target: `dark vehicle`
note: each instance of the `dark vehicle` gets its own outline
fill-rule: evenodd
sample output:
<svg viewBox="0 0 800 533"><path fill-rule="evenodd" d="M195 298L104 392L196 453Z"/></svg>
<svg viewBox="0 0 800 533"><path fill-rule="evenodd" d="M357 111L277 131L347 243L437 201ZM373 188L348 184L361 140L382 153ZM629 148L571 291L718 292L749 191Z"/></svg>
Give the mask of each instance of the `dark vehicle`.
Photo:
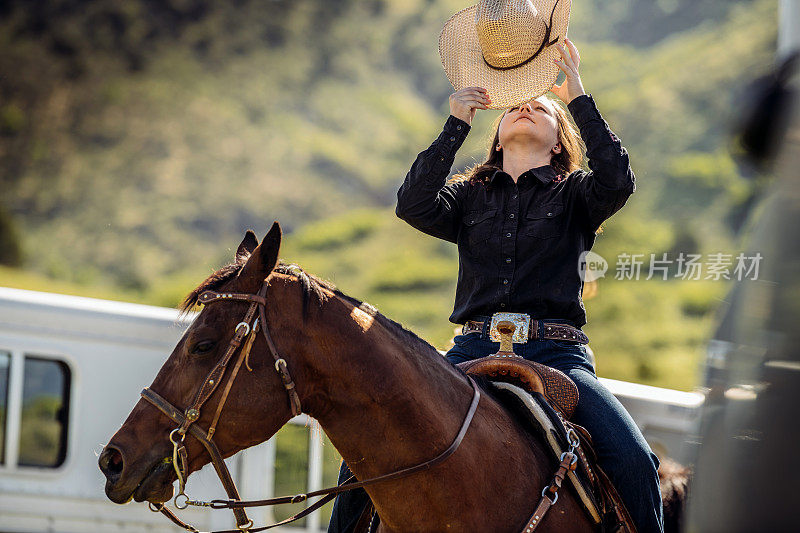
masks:
<svg viewBox="0 0 800 533"><path fill-rule="evenodd" d="M771 78L755 85L761 94L743 125L738 139L748 154L748 164L759 166L769 181L763 196L753 210L746 250L747 255L762 254L757 279L737 281L720 309L717 333L709 346L704 382L708 392L702 411L701 426L684 530L692 532L765 532L800 531L797 508L800 503L800 455L797 450L800 438L800 294L800 113L797 65L799 56L795 53Z"/></svg>

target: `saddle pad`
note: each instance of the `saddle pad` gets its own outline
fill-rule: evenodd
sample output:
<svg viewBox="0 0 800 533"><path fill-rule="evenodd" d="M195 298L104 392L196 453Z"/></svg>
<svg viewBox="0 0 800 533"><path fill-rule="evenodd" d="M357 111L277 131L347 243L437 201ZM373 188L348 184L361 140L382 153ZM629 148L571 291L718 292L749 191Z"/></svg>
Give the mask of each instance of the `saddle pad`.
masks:
<svg viewBox="0 0 800 533"><path fill-rule="evenodd" d="M544 398L539 394L531 394L516 385L501 381L492 383L497 389L515 397L519 401L530 416L530 420L534 426L540 428L557 461L560 460L561 455L567 448L566 430L556 414ZM597 524L601 523L601 512L591 492L577 476L575 471L568 471L567 476L570 480L591 519Z"/></svg>

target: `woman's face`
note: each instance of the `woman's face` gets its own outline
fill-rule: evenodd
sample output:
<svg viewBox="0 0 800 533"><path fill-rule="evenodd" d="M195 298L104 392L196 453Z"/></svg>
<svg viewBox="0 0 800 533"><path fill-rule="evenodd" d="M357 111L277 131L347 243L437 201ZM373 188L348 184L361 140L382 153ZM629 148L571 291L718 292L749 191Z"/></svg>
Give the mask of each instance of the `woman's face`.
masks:
<svg viewBox="0 0 800 533"><path fill-rule="evenodd" d="M499 141L501 146L508 145L512 143L532 143L546 146L549 150L558 143L558 124L553 106L546 97L542 96L520 106L509 109L505 112L498 129Z"/></svg>

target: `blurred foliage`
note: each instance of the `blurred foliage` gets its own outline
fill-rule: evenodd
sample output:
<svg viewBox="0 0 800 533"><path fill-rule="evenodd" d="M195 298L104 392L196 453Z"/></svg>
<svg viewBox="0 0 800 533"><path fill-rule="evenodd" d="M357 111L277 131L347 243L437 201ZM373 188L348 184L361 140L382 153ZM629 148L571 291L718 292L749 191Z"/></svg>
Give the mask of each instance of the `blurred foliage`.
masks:
<svg viewBox="0 0 800 533"><path fill-rule="evenodd" d="M63 425L58 418L59 412L63 405L63 399L56 395L41 395L23 405L22 414L22 421L20 429L19 456L18 461L20 465L53 467L58 466L62 459L61 452L66 443L61 442Z"/></svg>
<svg viewBox="0 0 800 533"><path fill-rule="evenodd" d="M19 266L22 262L22 250L19 236L14 222L9 214L0 205L0 265Z"/></svg>
<svg viewBox="0 0 800 533"><path fill-rule="evenodd" d="M313 433L322 437L322 488L337 485L341 457L317 422L312 420L310 425L305 427L292 424L285 425L275 436L276 453L274 495L280 496L309 492L313 488L308 486L308 472L310 444L309 438ZM275 506L274 511L275 520L283 520L302 510L308 503ZM329 502L318 510L320 517L320 523L324 525L329 522L334 502ZM304 518L293 523L290 527L305 527L306 519Z"/></svg>
<svg viewBox="0 0 800 533"><path fill-rule="evenodd" d="M394 217L395 192L417 153L435 139L448 112L447 96L452 91L438 60L437 37L445 20L468 3L454 0L328 0L165 1L51 0L34 3L12 0L0 4L0 69L16 75L0 78L0 207L13 216L27 272L0 268L4 285L77 293L171 306L215 267L230 260L245 228L254 227L260 235L278 219L287 233L283 256L375 306L443 349L454 330L450 322L457 266L456 247L421 235ZM628 150L637 179L637 191L622 211L608 221L593 250L608 259L619 253L733 252L740 243L739 227L757 192L729 156L730 134L747 82L770 69L775 50L777 8L773 0L701 1L592 0L572 8L570 35L580 49L583 84ZM727 285L722 283L600 280L598 297L587 302L589 332L602 375L690 389L703 338L710 334L709 316ZM458 171L483 157L494 112L480 112L454 166Z"/></svg>

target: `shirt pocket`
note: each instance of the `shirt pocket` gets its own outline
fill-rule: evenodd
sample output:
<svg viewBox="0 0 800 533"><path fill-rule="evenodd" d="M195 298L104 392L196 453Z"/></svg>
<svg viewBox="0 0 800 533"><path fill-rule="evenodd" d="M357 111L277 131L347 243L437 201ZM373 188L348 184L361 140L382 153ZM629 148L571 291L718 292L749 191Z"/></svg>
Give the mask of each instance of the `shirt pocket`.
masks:
<svg viewBox="0 0 800 533"><path fill-rule="evenodd" d="M525 234L530 237L543 239L557 237L561 235L563 231L564 219L564 203L549 203L547 204L531 206L526 215L526 221Z"/></svg>
<svg viewBox="0 0 800 533"><path fill-rule="evenodd" d="M462 219L463 225L463 231L465 235L465 241L470 248L475 246L487 240L491 235L491 231L495 215L497 211L495 208L490 210L482 211L475 210L467 212Z"/></svg>

